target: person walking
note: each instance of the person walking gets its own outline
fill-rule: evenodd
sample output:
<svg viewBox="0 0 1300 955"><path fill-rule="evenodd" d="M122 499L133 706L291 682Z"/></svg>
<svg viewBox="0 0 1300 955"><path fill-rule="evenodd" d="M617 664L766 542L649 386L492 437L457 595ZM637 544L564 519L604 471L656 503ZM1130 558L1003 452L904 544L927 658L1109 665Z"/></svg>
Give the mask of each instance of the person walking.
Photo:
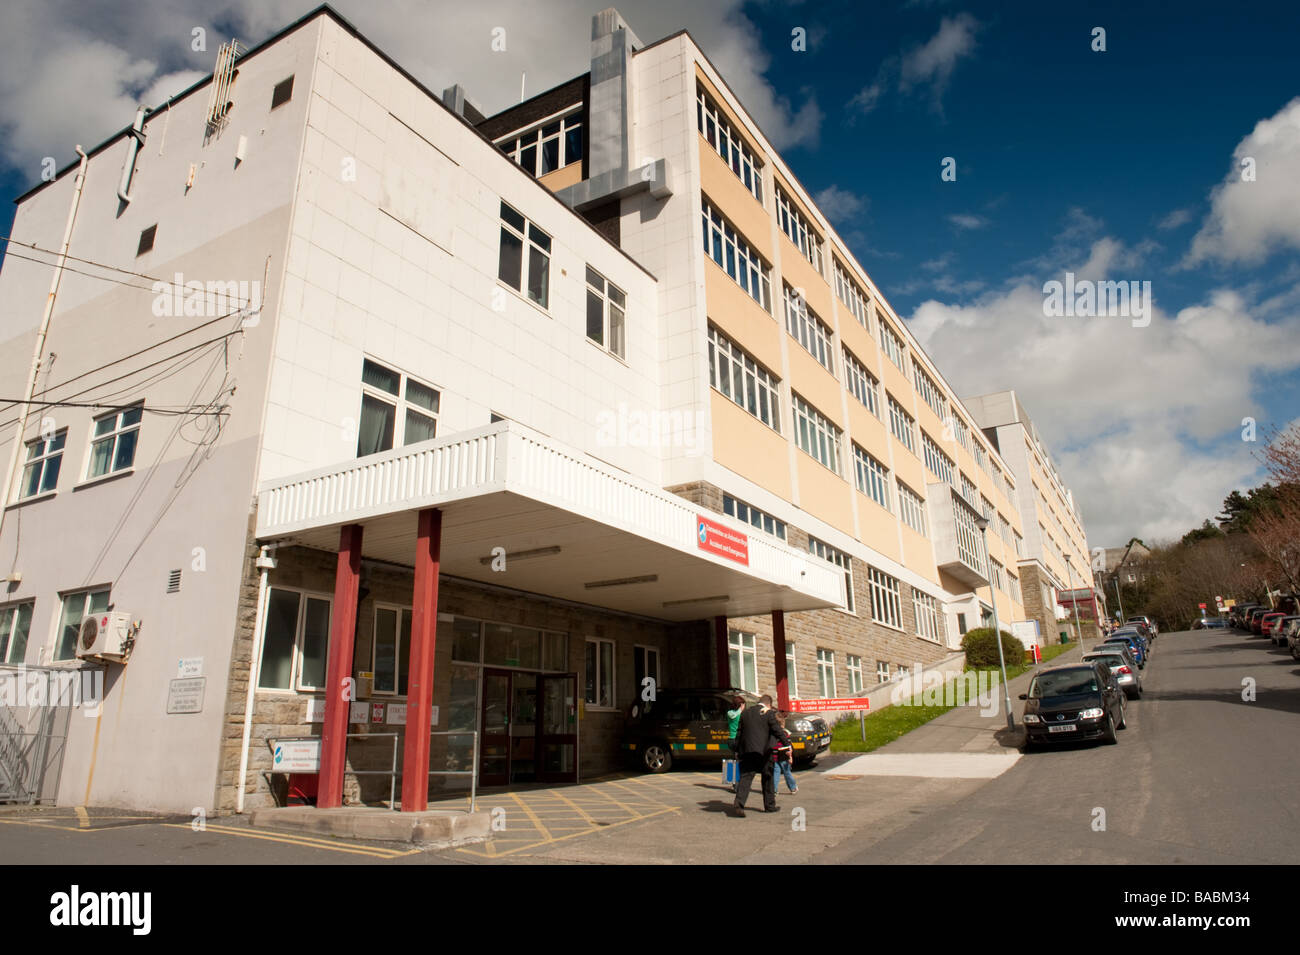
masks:
<svg viewBox="0 0 1300 955"><path fill-rule="evenodd" d="M774 795L779 788L781 777L784 776L788 791L792 794L799 792L792 770L792 761L793 749L787 740L787 743L774 749L772 766L773 786ZM789 714L782 710L778 718L783 725Z"/></svg>
<svg viewBox="0 0 1300 955"><path fill-rule="evenodd" d="M726 711L729 723L729 747L732 753L732 759L738 761L738 742L737 738L740 720L745 708L745 699L737 694L733 699L732 704L733 708ZM728 789L733 794L738 791L734 782Z"/></svg>
<svg viewBox="0 0 1300 955"><path fill-rule="evenodd" d="M755 774L759 774L765 812L777 812L773 779L769 766L773 740L782 745L789 744L789 737L772 708L772 697L765 694L758 703L746 709L741 716L737 736L740 766L740 774L732 816L745 817L744 805L748 797Z"/></svg>

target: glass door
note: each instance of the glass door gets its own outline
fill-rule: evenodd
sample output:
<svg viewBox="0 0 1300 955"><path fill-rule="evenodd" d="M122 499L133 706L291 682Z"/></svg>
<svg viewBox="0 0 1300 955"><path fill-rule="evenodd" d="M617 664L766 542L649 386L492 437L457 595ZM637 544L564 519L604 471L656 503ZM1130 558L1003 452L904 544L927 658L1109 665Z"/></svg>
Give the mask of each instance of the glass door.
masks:
<svg viewBox="0 0 1300 955"><path fill-rule="evenodd" d="M542 701L538 730L538 780L546 782L577 782L578 737L577 732L577 673L538 675L538 695Z"/></svg>
<svg viewBox="0 0 1300 955"><path fill-rule="evenodd" d="M485 669L483 673L482 706L480 749L479 784L483 786L506 785L510 780L510 754L511 742L510 729L511 671Z"/></svg>

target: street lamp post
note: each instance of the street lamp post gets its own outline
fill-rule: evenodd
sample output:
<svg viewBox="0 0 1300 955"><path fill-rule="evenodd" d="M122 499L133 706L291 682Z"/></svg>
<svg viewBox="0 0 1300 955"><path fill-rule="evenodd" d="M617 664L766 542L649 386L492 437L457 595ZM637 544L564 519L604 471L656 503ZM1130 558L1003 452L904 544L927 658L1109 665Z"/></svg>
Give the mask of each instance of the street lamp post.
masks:
<svg viewBox="0 0 1300 955"><path fill-rule="evenodd" d="M1077 608L1077 593L1073 585L1071 556L1067 554L1064 557L1067 567L1070 583L1072 598L1072 604L1076 627L1076 637L1079 642L1081 651L1083 650L1082 637Z"/></svg>
<svg viewBox="0 0 1300 955"><path fill-rule="evenodd" d="M997 644L1005 699L1007 729L1014 729L1015 723L1010 694L998 615L996 605L996 590L991 573L991 566L989 553L987 545L987 528L990 521L981 514L975 520L976 526L980 530L985 552L985 569L990 589L990 603L992 607L995 638Z"/></svg>
<svg viewBox="0 0 1300 955"><path fill-rule="evenodd" d="M1122 602L1122 598L1120 588L1119 574L1117 571L1115 578L1115 583L1117 598L1120 614L1120 619L1121 621L1125 620Z"/></svg>

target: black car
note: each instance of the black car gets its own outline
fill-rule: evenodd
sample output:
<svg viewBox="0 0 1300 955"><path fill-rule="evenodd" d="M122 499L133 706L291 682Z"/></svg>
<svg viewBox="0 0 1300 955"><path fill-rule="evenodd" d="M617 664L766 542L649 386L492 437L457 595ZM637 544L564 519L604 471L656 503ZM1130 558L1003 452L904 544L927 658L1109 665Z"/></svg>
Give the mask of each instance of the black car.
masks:
<svg viewBox="0 0 1300 955"><path fill-rule="evenodd" d="M656 773L665 772L678 760L710 763L719 767L722 759L733 758L728 713L736 696L740 696L748 707L758 700L753 694L732 688L659 689L655 700L636 704L630 709L621 747L643 770ZM790 736L795 765L810 763L830 746L831 732L829 724L818 714L793 713L783 722Z"/></svg>
<svg viewBox="0 0 1300 955"><path fill-rule="evenodd" d="M1040 672L1034 677L1027 694L1021 694L1019 698L1026 701L1023 719L1026 731L1026 748L1056 740L1102 739L1109 743L1117 742L1116 731L1126 727L1126 706L1124 694L1103 662L1058 667Z"/></svg>

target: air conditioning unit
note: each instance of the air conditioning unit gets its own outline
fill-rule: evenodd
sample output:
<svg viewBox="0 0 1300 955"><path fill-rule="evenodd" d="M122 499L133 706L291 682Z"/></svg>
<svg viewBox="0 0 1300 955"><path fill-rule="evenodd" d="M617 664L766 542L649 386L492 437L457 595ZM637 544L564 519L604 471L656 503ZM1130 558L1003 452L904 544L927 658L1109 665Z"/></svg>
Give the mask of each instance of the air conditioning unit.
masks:
<svg viewBox="0 0 1300 955"><path fill-rule="evenodd" d="M129 614L118 611L108 611L85 618L81 625L76 654L80 658L92 658L124 663L134 641L132 622Z"/></svg>

